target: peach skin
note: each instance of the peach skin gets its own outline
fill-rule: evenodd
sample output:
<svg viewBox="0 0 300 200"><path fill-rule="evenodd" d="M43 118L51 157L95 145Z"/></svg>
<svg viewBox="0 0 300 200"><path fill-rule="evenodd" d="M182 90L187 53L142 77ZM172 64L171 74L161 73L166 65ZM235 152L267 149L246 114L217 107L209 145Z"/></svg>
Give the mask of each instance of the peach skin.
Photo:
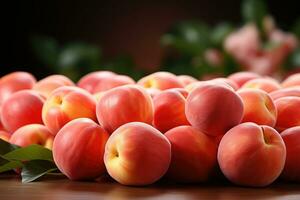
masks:
<svg viewBox="0 0 300 200"><path fill-rule="evenodd" d="M174 128L165 133L165 135L171 143L171 163L166 176L170 179L177 182L191 183L198 182L204 182L208 180L212 174L217 165L217 145L212 137L210 137L191 126L180 126L175 128Z"/></svg>
<svg viewBox="0 0 300 200"><path fill-rule="evenodd" d="M244 107L244 113L243 117L242 122L253 122L259 125L267 125L273 127L274 127L276 122L277 116L277 111L274 103L270 96L265 92L263 90L255 89L242 89L237 92L237 93L242 99Z"/></svg>
<svg viewBox="0 0 300 200"><path fill-rule="evenodd" d="M0 139L5 140L3 141L9 142L9 140L11 136L11 134L3 130L0 130Z"/></svg>
<svg viewBox="0 0 300 200"><path fill-rule="evenodd" d="M132 122L123 125L113 132L106 144L104 158L105 165L110 176L118 182L124 185L137 186L149 185L157 181L167 172L171 159L171 145L164 135L150 125L140 122Z"/></svg>
<svg viewBox="0 0 300 200"><path fill-rule="evenodd" d="M275 91L270 93L270 97L275 101L277 99L278 99L282 97L286 97L291 96L300 97L300 87L294 87L290 88L285 88L278 90Z"/></svg>
<svg viewBox="0 0 300 200"><path fill-rule="evenodd" d="M256 79L261 77L261 76L255 73L246 71L242 71L244 72L238 72L234 73L229 76L228 75L228 79L229 79L233 81L237 84L239 88L243 86L243 84L253 79Z"/></svg>
<svg viewBox="0 0 300 200"><path fill-rule="evenodd" d="M282 178L287 181L291 181L300 182L300 161L299 157L300 153L300 126L298 126L287 129L281 133L282 138L286 146L286 152L287 150L286 156L286 160L285 164L281 177Z"/></svg>
<svg viewBox="0 0 300 200"><path fill-rule="evenodd" d="M240 88L250 88L259 89L263 90L268 93L281 89L281 85L274 79L268 78L256 78L258 79L253 79L249 81L248 81Z"/></svg>
<svg viewBox="0 0 300 200"><path fill-rule="evenodd" d="M236 126L228 131L221 140L218 150L218 162L223 173L230 181L238 185L256 187L261 187L266 186L274 182L279 176L284 168L286 156L286 150L284 142L278 132L274 129L268 126L259 126L254 123L248 122Z"/></svg>
<svg viewBox="0 0 300 200"><path fill-rule="evenodd" d="M109 136L107 132L100 126L90 119L86 118L79 118L71 121L66 124L57 134L54 140L53 147L53 155L55 163L61 172L66 175L69 179L74 180L82 180L93 179L103 175L106 171L103 159L105 147L107 141Z"/></svg>
<svg viewBox="0 0 300 200"><path fill-rule="evenodd" d="M113 88L120 86L132 84L135 84L135 81L131 78L129 76L121 75L113 75L115 76L111 76L103 77L95 86L93 92L96 93L107 91Z"/></svg>
<svg viewBox="0 0 300 200"><path fill-rule="evenodd" d="M187 98L185 110L186 116L191 125L197 128L202 132L211 136L223 135L228 130L241 122L243 115L243 104L241 98L231 89L225 86L218 85L211 82L206 83L201 85L192 90Z"/></svg>
<svg viewBox="0 0 300 200"><path fill-rule="evenodd" d="M5 129L10 132L13 132L24 125L36 123L38 124L42 124L42 116L41 118L43 103L44 105L44 100L41 95L37 92L32 90L23 90L13 94L7 99L3 103L1 111L1 120Z"/></svg>
<svg viewBox="0 0 300 200"><path fill-rule="evenodd" d="M286 88L291 87L300 86L300 73L296 73L296 74L291 75L288 77L281 83L282 87Z"/></svg>
<svg viewBox="0 0 300 200"><path fill-rule="evenodd" d="M83 117L92 119L92 120L96 121L96 101L92 95L86 91L82 89L72 86L65 86L55 89L46 101L43 107L42 114L42 118L44 123L49 130L54 134L55 134L68 122L74 119Z"/></svg>
<svg viewBox="0 0 300 200"><path fill-rule="evenodd" d="M21 127L14 132L11 137L9 141L12 144L19 145L17 146L25 147L33 144L37 144L46 147L44 148L52 149L52 145L53 143L54 137L51 133L44 125L38 124L30 124Z"/></svg>
<svg viewBox="0 0 300 200"><path fill-rule="evenodd" d="M187 75L178 75L177 77L179 81L184 85L182 86L186 86L191 83L199 81L197 79L191 76Z"/></svg>
<svg viewBox="0 0 300 200"><path fill-rule="evenodd" d="M152 124L153 118L153 105L152 100L149 94L142 87L133 85L128 85L124 86L121 86L110 90L104 93L101 97L98 103L96 108L97 118L102 127L110 133L111 133L115 130L120 126L129 122L137 121Z"/></svg>

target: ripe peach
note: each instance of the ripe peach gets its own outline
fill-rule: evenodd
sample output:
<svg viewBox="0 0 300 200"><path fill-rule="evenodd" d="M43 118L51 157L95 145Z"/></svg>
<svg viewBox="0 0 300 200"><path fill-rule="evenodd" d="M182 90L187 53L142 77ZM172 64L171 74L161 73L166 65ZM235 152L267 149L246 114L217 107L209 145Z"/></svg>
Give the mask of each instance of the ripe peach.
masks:
<svg viewBox="0 0 300 200"><path fill-rule="evenodd" d="M273 91L281 89L281 87L279 83L274 79L268 78L256 78L258 79L253 79L249 81L248 81L240 88L249 88L260 89L266 91L268 93L273 92Z"/></svg>
<svg viewBox="0 0 300 200"><path fill-rule="evenodd" d="M74 119L84 117L89 118L96 121L96 115L95 111L96 105L96 101L92 95L86 91L82 89L72 86L63 86L53 91L46 101L43 107L42 114L42 118L44 123L51 132L55 134L68 122Z"/></svg>
<svg viewBox="0 0 300 200"><path fill-rule="evenodd" d="M52 149L52 145L53 143L54 137L51 133L44 125L38 124L30 124L21 127L14 132L11 137L9 141L10 143L23 147L28 146L34 144L38 144L45 147L45 148Z"/></svg>
<svg viewBox="0 0 300 200"><path fill-rule="evenodd" d="M213 136L222 135L228 130L241 122L243 115L243 104L241 99L233 90L228 88L229 87L213 84L215 83L208 82L197 87L188 95L185 110L186 116L191 125L197 128L202 132L209 135Z"/></svg>
<svg viewBox="0 0 300 200"><path fill-rule="evenodd" d="M111 133L120 126L126 123L136 121L144 122L150 124L152 123L153 117L153 105L152 100L149 94L141 87L133 85L128 85L124 86L121 86L110 90L104 93L97 104L96 111L98 120L101 125L110 133Z"/></svg>
<svg viewBox="0 0 300 200"><path fill-rule="evenodd" d="M281 175L282 178L288 181L295 181L299 182L300 180L300 161L299 157L300 151L300 126L298 126L287 129L281 133L282 138L286 146L286 160L285 165L283 171Z"/></svg>
<svg viewBox="0 0 300 200"><path fill-rule="evenodd" d="M217 146L213 138L206 135L195 128L191 126L180 126L175 128L174 128L165 133L165 135L171 143L171 163L166 176L172 180L179 182L202 182L207 181L217 165Z"/></svg>
<svg viewBox="0 0 300 200"><path fill-rule="evenodd" d="M275 105L277 109L277 121L275 126L278 131L282 131L288 128L290 128L294 126L299 126L300 124L300 111L299 113L300 105L300 97L283 97L276 100L275 101Z"/></svg>
<svg viewBox="0 0 300 200"><path fill-rule="evenodd" d="M235 89L225 81L221 79L215 80L217 79L211 79L213 80L203 81L194 82L186 86L185 89L186 91L191 92L191 91L199 86L204 85L208 84L207 83L215 85L223 86L227 87L227 88L232 90L235 91Z"/></svg>
<svg viewBox="0 0 300 200"><path fill-rule="evenodd" d="M104 158L105 165L110 176L120 183L126 185L146 185L154 183L162 177L166 172L169 166L171 158L171 145L165 136L153 127L147 124L139 122L131 122L120 127L111 135L106 144Z"/></svg>
<svg viewBox="0 0 300 200"><path fill-rule="evenodd" d="M0 130L0 139L5 140L3 141L9 142L9 140L11 136L11 134L3 130Z"/></svg>
<svg viewBox="0 0 300 200"><path fill-rule="evenodd" d="M233 88L233 90L237 90L239 87L235 82L227 78L216 78L209 81L221 82L219 83L225 82L223 83L227 84Z"/></svg>
<svg viewBox="0 0 300 200"><path fill-rule="evenodd" d="M103 80L102 79L107 77L111 77L117 74L114 73L109 71L97 71L88 74L84 76L79 80L77 84L80 88L84 89L93 94L95 93L94 89L99 82Z"/></svg>
<svg viewBox="0 0 300 200"><path fill-rule="evenodd" d="M186 97L184 96L178 91L174 89L163 90L160 94L156 95L153 99L154 111L154 116L153 123L154 127L164 133L165 132L172 128L182 125L189 125L189 123L186 118L185 113L185 109Z"/></svg>
<svg viewBox="0 0 300 200"><path fill-rule="evenodd" d="M242 89L237 92L237 93L242 99L244 107L244 113L243 117L242 122L253 122L259 125L267 125L273 127L274 127L276 122L277 116L277 111L274 103L270 96L265 91L257 89Z"/></svg>
<svg viewBox="0 0 300 200"><path fill-rule="evenodd" d="M144 77L137 82L137 84L142 86L146 88L154 88L162 90L164 90L172 88L180 88L184 87L184 86L178 78L174 74L167 72L157 72Z"/></svg>
<svg viewBox="0 0 300 200"><path fill-rule="evenodd" d="M3 103L1 111L1 120L5 129L9 131L9 132L13 132L24 125L36 123L38 124L42 124L42 119L41 115L44 102L44 100L38 92L30 90L23 90L13 94L7 99Z"/></svg>
<svg viewBox="0 0 300 200"><path fill-rule="evenodd" d="M146 88L147 93L153 98L160 93L161 93L161 90L154 88Z"/></svg>
<svg viewBox="0 0 300 200"><path fill-rule="evenodd" d="M248 122L236 126L228 131L221 140L218 150L218 161L223 174L232 182L238 185L258 187L270 185L274 181L275 181L282 171L285 163L286 155L286 150L284 142L278 132L272 128L267 126L259 126L254 123Z"/></svg>
<svg viewBox="0 0 300 200"><path fill-rule="evenodd" d="M71 121L66 124L57 134L54 140L53 147L53 155L55 163L62 173L66 175L69 179L73 180L92 179L101 176L106 172L105 167L103 159L105 147L107 141L109 136L107 132L100 126L90 119L86 118L80 118Z"/></svg>
<svg viewBox="0 0 300 200"><path fill-rule="evenodd" d="M234 73L229 76L228 75L228 79L232 80L233 81L237 84L239 88L243 86L243 84L253 79L256 79L261 77L261 76L255 73L251 72L244 71L242 72L238 72Z"/></svg>
<svg viewBox="0 0 300 200"><path fill-rule="evenodd" d="M3 76L0 80L0 105L8 98L10 97L12 93L22 90L27 89L31 89L35 83L36 81L36 79L30 74L26 72L14 72Z"/></svg>
<svg viewBox="0 0 300 200"><path fill-rule="evenodd" d="M40 80L33 86L33 90L37 91L45 97L47 98L50 96L51 92L60 87L65 86L74 86L74 83L68 78L62 75L52 75Z"/></svg>
<svg viewBox="0 0 300 200"><path fill-rule="evenodd" d="M300 87L296 88L298 87L293 87L291 88L285 88L278 90L275 91L270 93L271 98L274 100L278 99L282 97L286 97L291 96L300 97Z"/></svg>
<svg viewBox="0 0 300 200"><path fill-rule="evenodd" d="M291 75L288 77L281 83L282 87L287 88L287 87L291 87L300 86L300 73L296 73L296 74Z"/></svg>
<svg viewBox="0 0 300 200"><path fill-rule="evenodd" d="M96 84L93 91L94 93L103 92L119 86L127 85L131 84L135 84L135 81L131 78L129 76L121 75L113 75L115 76L110 76L104 77Z"/></svg>
<svg viewBox="0 0 300 200"><path fill-rule="evenodd" d="M191 76L187 75L178 75L177 77L179 81L184 85L182 86L186 86L191 83L199 81L197 79Z"/></svg>

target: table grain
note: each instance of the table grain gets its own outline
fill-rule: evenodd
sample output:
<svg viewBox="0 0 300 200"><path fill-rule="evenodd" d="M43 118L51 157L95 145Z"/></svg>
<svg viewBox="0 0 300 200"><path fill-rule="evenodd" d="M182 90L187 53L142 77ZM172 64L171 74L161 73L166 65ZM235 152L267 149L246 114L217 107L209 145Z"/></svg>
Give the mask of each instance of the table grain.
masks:
<svg viewBox="0 0 300 200"><path fill-rule="evenodd" d="M187 185L172 184L163 182L146 187L133 187L123 186L108 179L99 180L96 182L79 182L71 181L63 177L55 178L45 178L39 181L30 183L22 183L18 177L10 175L0 175L0 200L55 200L80 200L87 199L91 200L95 199L99 200L104 199L111 199L115 200L124 199L155 199L164 200L168 199L172 200L183 199L201 199L226 200L249 199L253 200L268 199L276 200L279 199L285 199L300 200L300 184L277 183L265 188L254 188L238 187L228 183L199 184Z"/></svg>

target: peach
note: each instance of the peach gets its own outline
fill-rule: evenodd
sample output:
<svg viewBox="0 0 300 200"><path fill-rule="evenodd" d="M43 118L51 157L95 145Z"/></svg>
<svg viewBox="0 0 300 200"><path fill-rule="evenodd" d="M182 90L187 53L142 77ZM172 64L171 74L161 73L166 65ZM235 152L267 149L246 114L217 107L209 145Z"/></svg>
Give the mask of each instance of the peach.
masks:
<svg viewBox="0 0 300 200"><path fill-rule="evenodd" d="M182 125L189 125L189 123L186 118L185 113L185 109L186 97L182 95L179 91L173 89L163 90L160 94L156 95L153 99L154 111L154 116L153 123L154 127L164 133L165 132L172 128Z"/></svg>
<svg viewBox="0 0 300 200"><path fill-rule="evenodd" d="M13 132L24 125L37 123L38 124L42 124L42 116L41 118L43 103L44 105L44 100L38 92L30 90L23 90L13 94L7 99L3 103L1 111L1 120L6 130L10 132Z"/></svg>
<svg viewBox="0 0 300 200"><path fill-rule="evenodd" d="M236 90L240 87L232 80L227 78L216 78L209 81L221 82L219 83L225 82L223 83L227 84L233 88L233 90Z"/></svg>
<svg viewBox="0 0 300 200"><path fill-rule="evenodd" d="M137 84L142 86L146 88L154 88L162 90L164 90L172 88L180 88L184 87L183 83L173 74L168 72L157 72L144 77L137 82Z"/></svg>
<svg viewBox="0 0 300 200"><path fill-rule="evenodd" d="M275 126L278 131L282 131L288 128L290 128L294 126L299 126L300 124L300 101L300 97L283 97L274 101L276 106L278 115L277 116L277 121Z"/></svg>
<svg viewBox="0 0 300 200"><path fill-rule="evenodd" d="M258 79L253 79L249 81L248 81L240 88L250 88L259 89L263 90L268 93L281 89L281 87L279 83L274 79L268 78L256 78Z"/></svg>
<svg viewBox="0 0 300 200"><path fill-rule="evenodd" d="M119 86L127 85L131 84L135 84L135 81L131 78L129 76L121 75L113 75L115 76L110 76L104 77L96 84L93 91L94 93L103 92Z"/></svg>
<svg viewBox="0 0 300 200"><path fill-rule="evenodd" d="M199 86L204 85L208 84L206 83L222 86L224 86L234 91L235 89L225 81L220 79L217 80L213 79L212 80L204 81L202 81L194 82L186 86L185 89L186 91L191 92L191 91Z"/></svg>
<svg viewBox="0 0 300 200"><path fill-rule="evenodd" d="M153 98L160 93L161 93L161 90L154 88L146 88L147 93Z"/></svg>
<svg viewBox="0 0 300 200"><path fill-rule="evenodd" d="M42 114L42 118L44 123L49 130L54 134L55 134L68 122L74 119L79 118L89 118L96 121L96 101L92 95L86 91L82 89L72 86L62 86L53 91L46 101L43 107Z"/></svg>
<svg viewBox="0 0 300 200"><path fill-rule="evenodd" d="M126 123L136 121L143 122L151 124L153 120L153 105L152 100L149 94L141 87L132 85L121 86L110 90L104 93L97 104L96 110L98 122L111 134L115 130L120 126Z"/></svg>
<svg viewBox="0 0 300 200"><path fill-rule="evenodd" d="M286 88L291 87L300 86L300 73L296 73L296 74L291 75L288 77L281 83L282 87Z"/></svg>
<svg viewBox="0 0 300 200"><path fill-rule="evenodd" d="M153 183L160 179L167 171L171 160L171 145L164 135L150 125L140 122L132 122L123 125L113 132L106 144L104 158L105 165L110 176L118 182L124 185L148 185Z"/></svg>
<svg viewBox="0 0 300 200"><path fill-rule="evenodd" d="M107 141L109 136L107 132L100 126L90 119L86 118L79 118L71 121L66 124L57 134L54 140L53 147L53 154L54 160L57 166L62 173L66 175L69 179L73 180L77 180L90 179L97 178L105 173L105 167L103 159L105 147Z"/></svg>
<svg viewBox="0 0 300 200"><path fill-rule="evenodd" d="M3 130L0 130L0 139L5 140L3 141L9 142L9 140L11 136L11 134Z"/></svg>
<svg viewBox="0 0 300 200"><path fill-rule="evenodd" d="M44 125L38 124L30 124L21 127L14 132L11 137L9 141L12 144L19 145L17 146L25 147L33 144L37 144L46 147L44 148L52 149L52 145L53 143L54 137L51 133Z"/></svg>
<svg viewBox="0 0 300 200"><path fill-rule="evenodd" d="M88 74L84 76L79 80L77 84L80 88L84 89L93 94L95 93L94 90L95 86L104 78L109 77L111 77L117 74L114 73L109 71L97 71Z"/></svg>
<svg viewBox="0 0 300 200"><path fill-rule="evenodd" d="M217 165L217 145L212 137L210 137L191 126L180 126L175 128L174 128L165 133L165 135L171 143L171 163L166 176L172 180L179 182L184 182L188 183L197 182L202 182L207 181Z"/></svg>
<svg viewBox="0 0 300 200"><path fill-rule="evenodd" d="M243 72L238 72L234 73L229 76L228 75L228 79L233 81L237 84L239 88L243 86L243 84L253 79L256 79L261 77L261 76L255 73L246 71L241 71Z"/></svg>
<svg viewBox="0 0 300 200"><path fill-rule="evenodd" d="M179 81L184 85L182 86L186 86L191 83L199 81L197 79L191 76L187 75L178 75L177 77Z"/></svg>
<svg viewBox="0 0 300 200"><path fill-rule="evenodd" d="M243 117L242 122L253 122L259 125L267 125L273 127L274 127L276 122L277 116L277 111L274 103L270 96L265 91L257 89L242 89L237 92L237 93L241 98L243 102L244 108L244 113Z"/></svg>
<svg viewBox="0 0 300 200"><path fill-rule="evenodd" d="M218 85L211 82L206 83L201 85L192 90L192 92L188 95L186 103L185 111L187 119L191 125L197 128L202 132L209 135L213 136L222 135L228 130L241 122L243 115L243 104L241 98L231 89L225 86Z"/></svg>
<svg viewBox="0 0 300 200"><path fill-rule="evenodd" d="M281 133L282 138L286 146L286 160L284 168L282 173L281 176L284 180L291 181L295 181L299 182L300 180L300 161L299 157L300 151L300 126L298 126L287 129Z"/></svg>
<svg viewBox="0 0 300 200"><path fill-rule="evenodd" d="M236 126L228 131L221 140L218 150L218 162L223 173L230 181L238 185L257 187L267 186L276 180L282 171L284 167L286 156L286 150L285 145L279 133L271 127L263 125L259 126L252 122L248 122Z"/></svg>
<svg viewBox="0 0 300 200"><path fill-rule="evenodd" d="M52 76L45 77L45 78L40 80L33 86L33 90L37 91L45 97L47 98L50 96L51 92L60 87L65 86L74 86L74 83L68 78L62 75L50 75Z"/></svg>
<svg viewBox="0 0 300 200"><path fill-rule="evenodd" d="M30 74L26 72L14 72L3 76L0 80L0 105L8 98L10 97L12 93L22 90L27 89L31 89L35 83L36 81L36 79Z"/></svg>
<svg viewBox="0 0 300 200"><path fill-rule="evenodd" d="M275 91L270 93L271 98L274 100L278 99L282 97L286 97L291 96L300 97L300 87L296 88L298 87L294 87L292 88L285 88L278 90Z"/></svg>

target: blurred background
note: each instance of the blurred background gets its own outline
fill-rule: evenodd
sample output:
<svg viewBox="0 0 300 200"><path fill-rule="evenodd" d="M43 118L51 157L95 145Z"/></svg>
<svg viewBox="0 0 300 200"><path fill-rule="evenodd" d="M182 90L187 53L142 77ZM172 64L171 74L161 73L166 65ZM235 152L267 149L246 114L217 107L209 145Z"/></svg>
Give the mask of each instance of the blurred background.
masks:
<svg viewBox="0 0 300 200"><path fill-rule="evenodd" d="M74 80L91 71L98 70L111 70L119 73L131 75L135 79L158 70L164 70L179 74L189 74L202 79L224 75L240 70L250 70L262 74L280 77L300 69L300 53L298 41L300 34L300 20L299 3L295 1L230 0L224 1L203 0L151 1L118 1L114 0L106 1L99 0L79 1L59 0L45 1L28 1L9 1L9 5L1 5L1 31L3 35L1 39L2 56L0 61L1 75L17 70L29 71L39 78L55 73L61 73L67 75Z"/></svg>

